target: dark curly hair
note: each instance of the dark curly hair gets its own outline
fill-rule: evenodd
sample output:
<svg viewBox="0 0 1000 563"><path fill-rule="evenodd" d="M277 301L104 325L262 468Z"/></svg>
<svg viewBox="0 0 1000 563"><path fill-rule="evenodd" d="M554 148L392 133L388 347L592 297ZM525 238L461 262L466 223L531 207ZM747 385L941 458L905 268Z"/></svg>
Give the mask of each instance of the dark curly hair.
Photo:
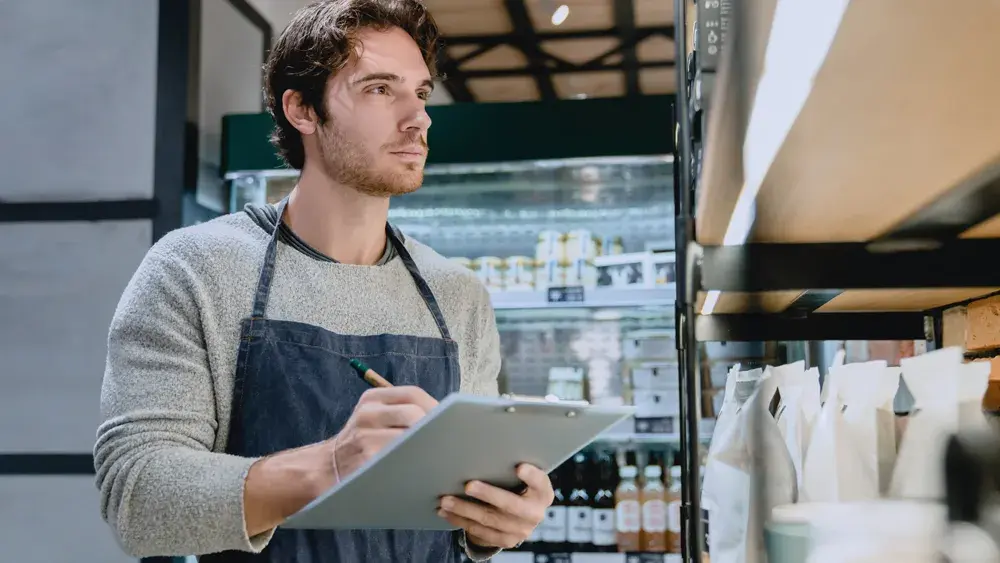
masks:
<svg viewBox="0 0 1000 563"><path fill-rule="evenodd" d="M305 156L301 134L290 123L283 112L282 95L287 90L300 92L305 105L313 107L322 124L327 118L324 98L325 86L329 78L345 66L354 50L358 33L362 29L386 30L398 26L410 35L421 50L424 59L433 76L436 72L436 63L439 35L438 27L421 0L321 0L299 10L277 40L269 55L264 67L264 92L268 110L276 123L270 139L280 155L290 167L301 170L304 165Z"/></svg>

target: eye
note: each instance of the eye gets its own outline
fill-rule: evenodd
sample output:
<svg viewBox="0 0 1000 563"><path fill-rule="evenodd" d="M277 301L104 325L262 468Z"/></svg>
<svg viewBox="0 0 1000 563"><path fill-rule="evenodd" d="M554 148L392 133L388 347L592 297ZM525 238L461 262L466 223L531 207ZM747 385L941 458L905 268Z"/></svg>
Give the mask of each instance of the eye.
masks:
<svg viewBox="0 0 1000 563"><path fill-rule="evenodd" d="M368 88L368 93L379 95L389 95L389 88L385 85L376 85Z"/></svg>
<svg viewBox="0 0 1000 563"><path fill-rule="evenodd" d="M418 92L418 97L422 100L426 101L429 100L432 94L430 91L422 91Z"/></svg>

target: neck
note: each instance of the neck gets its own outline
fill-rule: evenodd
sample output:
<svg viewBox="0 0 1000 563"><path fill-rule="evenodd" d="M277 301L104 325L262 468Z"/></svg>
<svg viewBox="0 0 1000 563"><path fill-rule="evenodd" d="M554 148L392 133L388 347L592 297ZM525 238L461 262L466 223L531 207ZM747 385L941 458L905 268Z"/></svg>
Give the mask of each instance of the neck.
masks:
<svg viewBox="0 0 1000 563"><path fill-rule="evenodd" d="M339 184L324 174L307 166L303 171L297 185L290 195L283 220L303 241L320 252L342 263L360 265L375 265L383 254L387 241L385 232L389 203L388 198L365 195L351 187Z"/></svg>

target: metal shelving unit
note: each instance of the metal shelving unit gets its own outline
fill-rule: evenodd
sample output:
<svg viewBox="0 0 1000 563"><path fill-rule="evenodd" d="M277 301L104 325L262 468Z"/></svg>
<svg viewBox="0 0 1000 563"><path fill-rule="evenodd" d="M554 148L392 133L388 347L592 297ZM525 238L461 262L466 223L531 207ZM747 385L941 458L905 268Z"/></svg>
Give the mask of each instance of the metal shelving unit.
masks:
<svg viewBox="0 0 1000 563"><path fill-rule="evenodd" d="M1000 43L981 21L996 22L999 11L983 4L962 13L932 2L844 2L841 13L814 15L788 13L776 18L776 1L723 2L726 35L717 71L702 72L706 27L699 28L698 50L690 54L685 47L690 0L675 0L677 58L680 95L677 104L678 153L676 239L685 259L678 259L677 328L681 370L685 561L700 563L703 549L700 501L698 425L702 401L695 344L708 341L927 339L929 348L940 345L942 308L1000 291L1000 273L983 261L1000 253L1000 138L991 133L1000 121L991 92L1000 80L974 71L984 58L963 62L961 69L934 69L933 87L923 90L930 75L920 71L924 55L955 61L971 51L987 52ZM908 141L923 134L935 136L934 150ZM923 97L919 106L897 103L906 93ZM710 101L700 96L710 74L715 93ZM780 59L781 53L799 53L799 68ZM772 129L785 126L788 134L775 140ZM828 42L826 51L810 43ZM784 94L784 109L775 101ZM953 30L942 29L945 18Z"/></svg>

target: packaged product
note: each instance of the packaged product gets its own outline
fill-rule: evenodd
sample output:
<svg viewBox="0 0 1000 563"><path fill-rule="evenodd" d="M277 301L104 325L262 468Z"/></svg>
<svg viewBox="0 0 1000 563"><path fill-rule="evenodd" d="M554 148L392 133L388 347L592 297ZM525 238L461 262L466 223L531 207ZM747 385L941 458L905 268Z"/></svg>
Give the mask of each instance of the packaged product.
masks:
<svg viewBox="0 0 1000 563"><path fill-rule="evenodd" d="M763 523L758 516L769 513L774 506L795 502L797 495L795 469L770 408L777 391L776 377L762 377L762 370L731 373L727 380L727 394L715 428L706 466L703 490L703 503L708 510L711 529L709 549L713 563L752 563L758 561L762 552ZM757 495L758 471L766 471L766 490Z"/></svg>
<svg viewBox="0 0 1000 563"><path fill-rule="evenodd" d="M476 259L473 263L473 269L477 274L479 278L488 289L501 290L504 286L504 261L498 257L487 256Z"/></svg>
<svg viewBox="0 0 1000 563"><path fill-rule="evenodd" d="M817 368L805 369L805 361L801 361L770 369L778 387L779 401L774 417L795 468L797 488L802 488L802 469L813 426L821 408L820 400L819 373Z"/></svg>
<svg viewBox="0 0 1000 563"><path fill-rule="evenodd" d="M557 231L547 230L539 233L537 240L535 257L538 262L544 262L550 260L555 260L559 262L565 261L566 257L565 235Z"/></svg>
<svg viewBox="0 0 1000 563"><path fill-rule="evenodd" d="M987 388L991 364L984 362L963 363L962 348L950 347L921 355L901 360L902 376L914 399L914 408L902 438L889 492L892 497L924 500L944 498L943 458L946 441L949 436L960 431L980 431L989 427L982 409L982 398Z"/></svg>
<svg viewBox="0 0 1000 563"><path fill-rule="evenodd" d="M828 395L813 430L803 468L802 500L808 502L858 501L878 499L886 488L895 460L895 420L892 405L899 383L899 369L889 368L883 360L842 365L832 368L827 378Z"/></svg>
<svg viewBox="0 0 1000 563"><path fill-rule="evenodd" d="M599 242L588 229L578 229L569 232L566 236L565 249L565 256L567 260L572 261L583 258L582 259L590 261L597 257Z"/></svg>
<svg viewBox="0 0 1000 563"><path fill-rule="evenodd" d="M525 256L512 256L506 259L507 268L505 278L505 289L510 291L527 290L534 289L536 279L536 269L534 260Z"/></svg>

